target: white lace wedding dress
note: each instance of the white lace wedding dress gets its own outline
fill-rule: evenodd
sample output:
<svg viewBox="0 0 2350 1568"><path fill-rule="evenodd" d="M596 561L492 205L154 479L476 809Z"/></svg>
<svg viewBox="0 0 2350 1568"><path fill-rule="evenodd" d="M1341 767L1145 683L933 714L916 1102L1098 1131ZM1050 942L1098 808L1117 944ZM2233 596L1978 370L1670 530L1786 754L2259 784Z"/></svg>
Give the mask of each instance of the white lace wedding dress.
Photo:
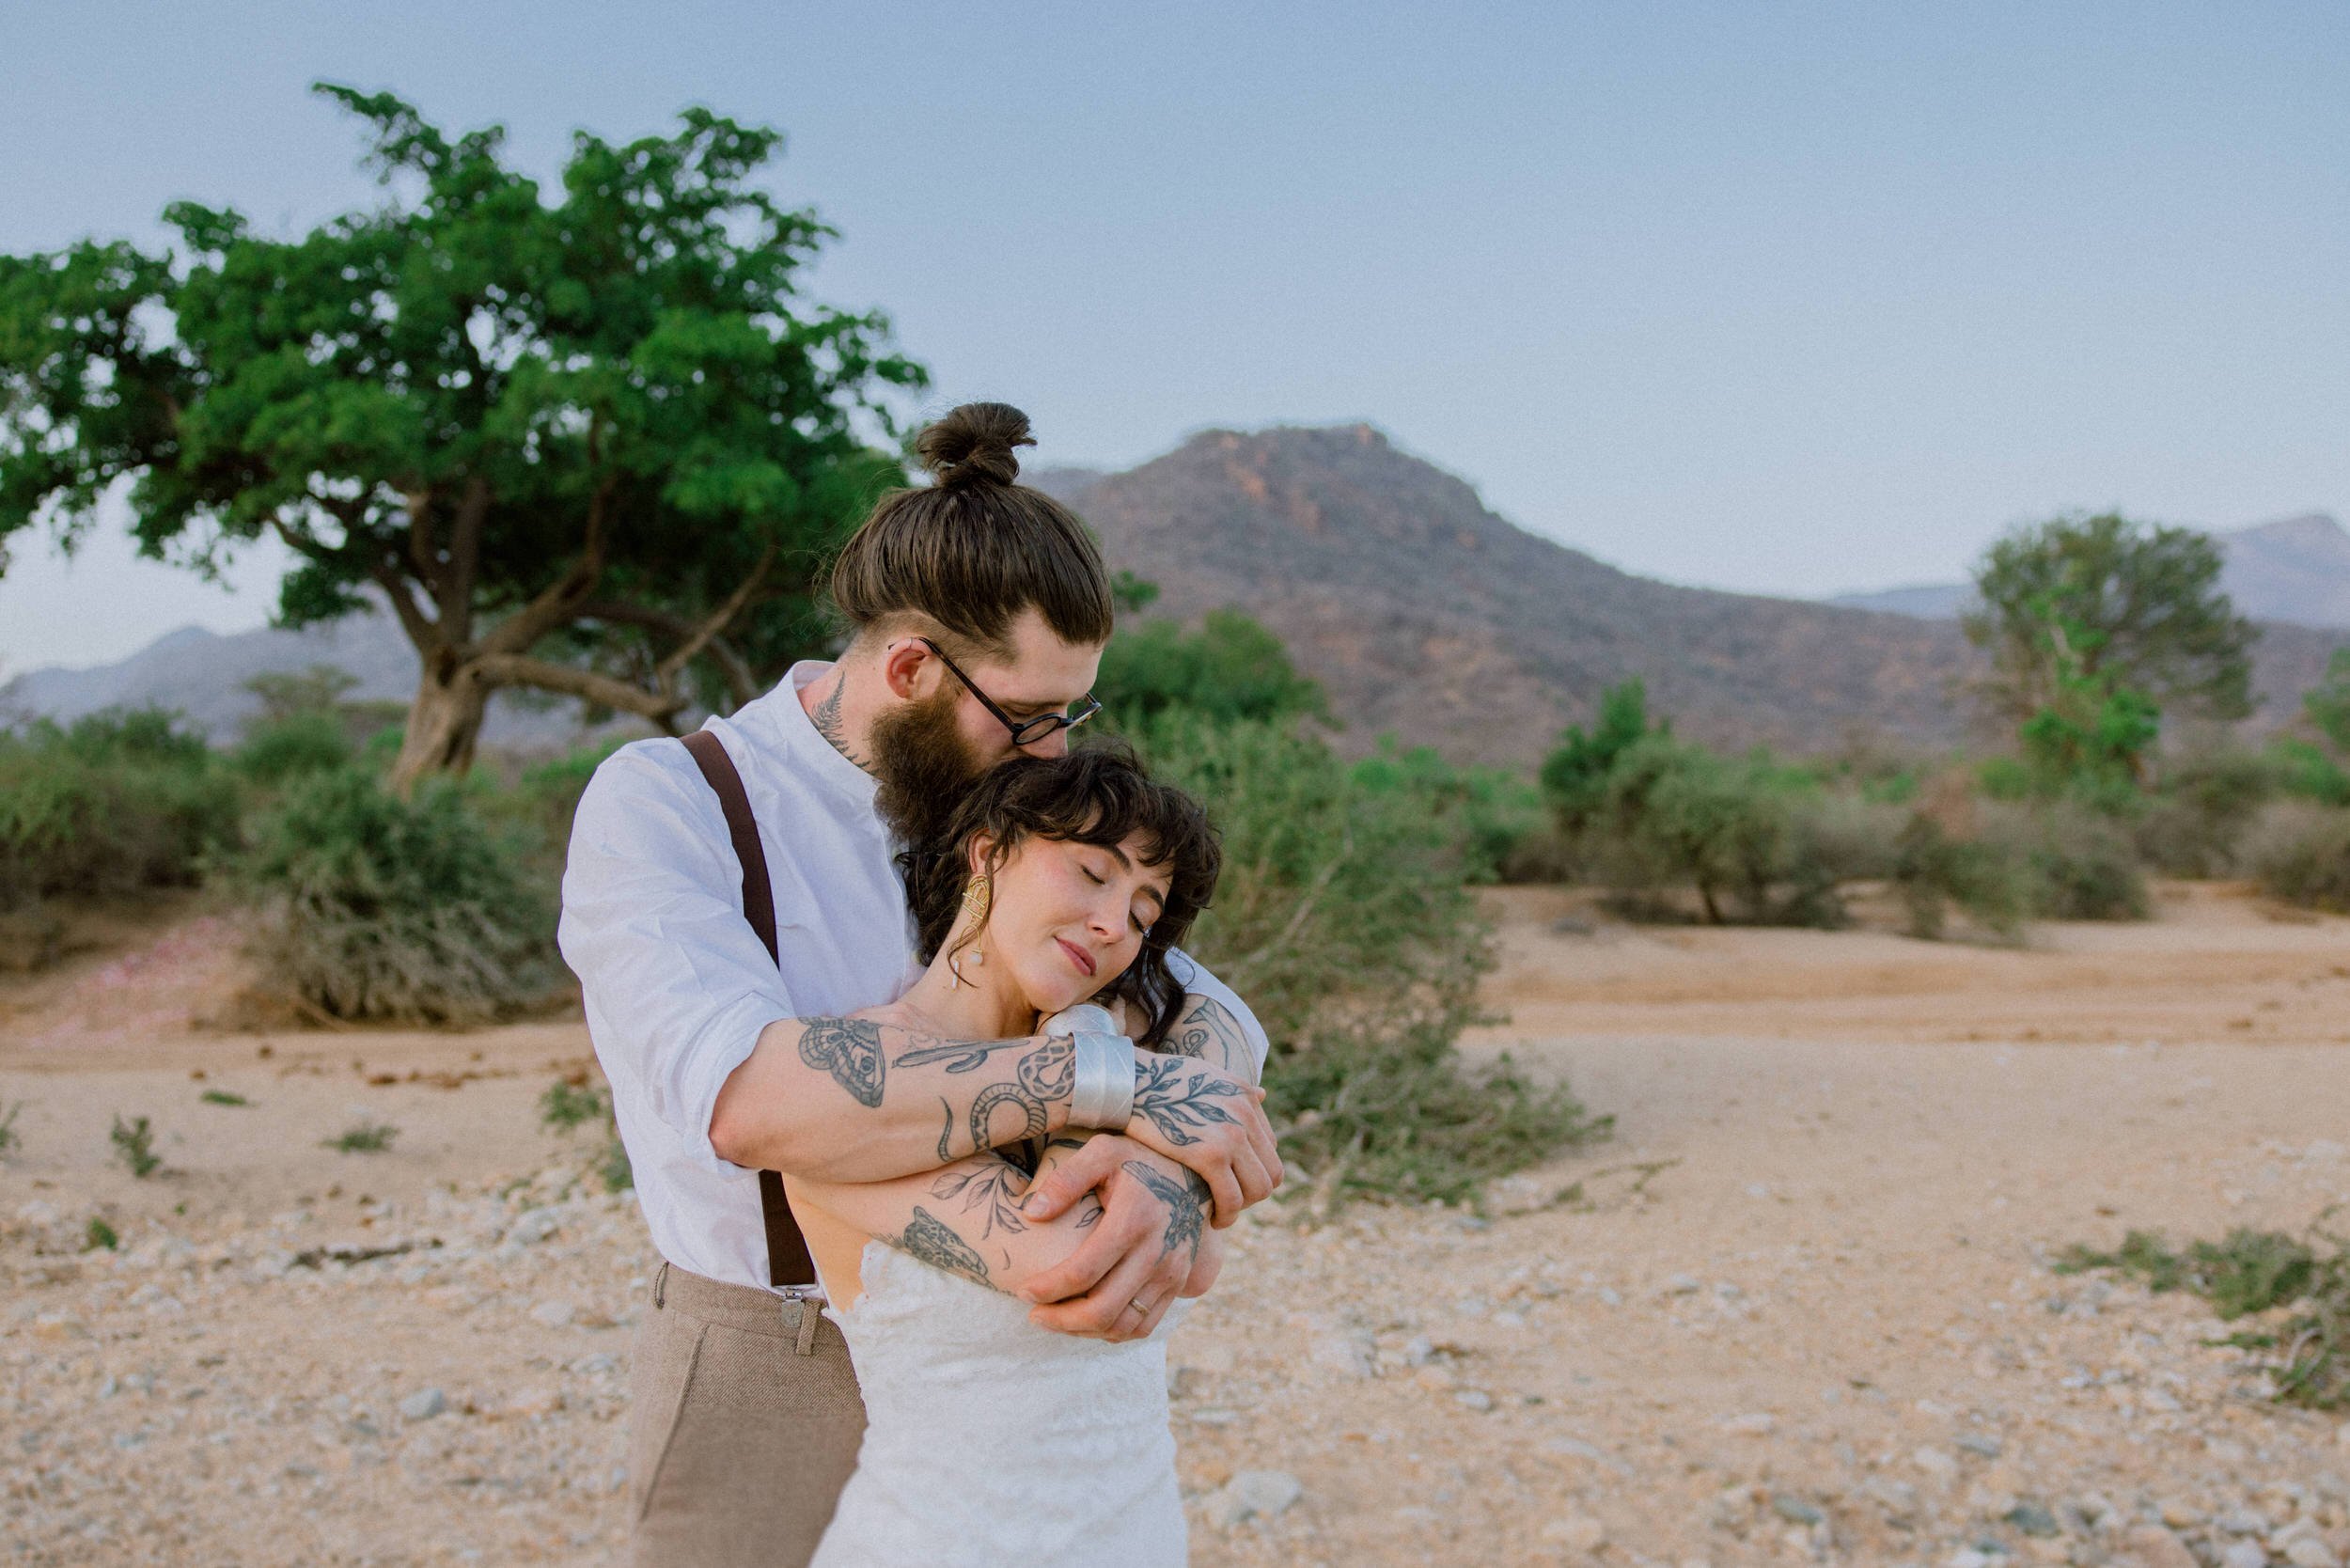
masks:
<svg viewBox="0 0 2350 1568"><path fill-rule="evenodd" d="M1151 1337L1120 1344L1052 1333L1029 1323L1026 1304L872 1241L862 1251L862 1296L848 1309L825 1308L848 1341L869 1420L857 1462L810 1568L1163 1568L1186 1562L1185 1523L1176 1482L1166 1385L1166 1336L1189 1304L1178 1301Z"/></svg>

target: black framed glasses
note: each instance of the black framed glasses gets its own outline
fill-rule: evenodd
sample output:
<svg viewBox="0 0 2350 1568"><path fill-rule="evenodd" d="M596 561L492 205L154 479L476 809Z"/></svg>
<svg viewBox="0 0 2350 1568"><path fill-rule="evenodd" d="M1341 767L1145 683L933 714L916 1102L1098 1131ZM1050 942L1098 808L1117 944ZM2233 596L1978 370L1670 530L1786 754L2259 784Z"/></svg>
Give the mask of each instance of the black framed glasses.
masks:
<svg viewBox="0 0 2350 1568"><path fill-rule="evenodd" d="M983 692L935 642L924 635L915 638L937 656L980 704L1009 730L1013 747L1028 745L1062 729L1073 729L1100 713L1102 704L1090 691L1066 713L1044 713L1026 720L1016 720Z"/></svg>

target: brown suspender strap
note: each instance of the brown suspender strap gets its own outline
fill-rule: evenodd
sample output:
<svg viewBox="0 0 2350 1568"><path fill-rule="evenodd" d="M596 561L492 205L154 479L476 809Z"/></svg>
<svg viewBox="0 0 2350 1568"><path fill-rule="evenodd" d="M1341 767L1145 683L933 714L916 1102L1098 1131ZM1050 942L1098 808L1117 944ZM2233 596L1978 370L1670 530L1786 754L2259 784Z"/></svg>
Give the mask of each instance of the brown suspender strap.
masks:
<svg viewBox="0 0 2350 1568"><path fill-rule="evenodd" d="M682 738L684 745L718 798L742 873L742 899L744 914L774 961L780 963L773 895L765 858L744 784L728 754L713 733L701 729ZM779 1287L818 1284L813 1262L799 1226L789 1206L779 1172L762 1169L758 1173L768 1253L770 1284Z"/></svg>

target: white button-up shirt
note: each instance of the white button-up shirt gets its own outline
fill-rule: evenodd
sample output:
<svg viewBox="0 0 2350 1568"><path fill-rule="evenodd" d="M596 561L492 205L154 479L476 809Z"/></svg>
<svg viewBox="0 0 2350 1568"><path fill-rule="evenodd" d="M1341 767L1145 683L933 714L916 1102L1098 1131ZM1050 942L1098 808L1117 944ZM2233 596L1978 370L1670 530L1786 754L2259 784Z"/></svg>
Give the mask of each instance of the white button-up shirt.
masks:
<svg viewBox="0 0 2350 1568"><path fill-rule="evenodd" d="M721 1159L710 1144L709 1126L718 1091L772 1021L842 1014L897 999L922 972L890 834L875 811L876 782L825 741L801 705L799 693L835 666L816 661L796 664L775 690L704 727L717 735L741 775L765 853L775 903L779 956L774 963L742 913L742 876L718 799L682 744L666 739L631 743L599 766L577 808L564 876L558 946L582 984L590 1038L610 1086L640 1205L655 1246L676 1266L728 1283L770 1288L757 1174ZM1261 1027L1240 999L1183 953L1169 955L1177 981L1231 1010L1262 1063L1268 1046Z"/></svg>

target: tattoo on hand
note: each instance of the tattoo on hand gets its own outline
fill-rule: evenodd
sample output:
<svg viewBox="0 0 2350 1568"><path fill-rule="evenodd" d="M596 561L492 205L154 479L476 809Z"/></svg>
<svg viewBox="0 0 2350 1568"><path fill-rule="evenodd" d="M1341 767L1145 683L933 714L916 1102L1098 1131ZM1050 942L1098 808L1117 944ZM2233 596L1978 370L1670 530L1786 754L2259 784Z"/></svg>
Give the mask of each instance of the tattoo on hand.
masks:
<svg viewBox="0 0 2350 1568"><path fill-rule="evenodd" d="M798 1046L801 1059L811 1068L826 1072L860 1104L870 1109L882 1104L885 1071L879 1026L867 1021L839 1018L816 1018L806 1025Z"/></svg>
<svg viewBox="0 0 2350 1568"><path fill-rule="evenodd" d="M994 1287L984 1258L943 1222L917 1204L901 1238L900 1247L917 1261L972 1279L979 1284Z"/></svg>
<svg viewBox="0 0 2350 1568"><path fill-rule="evenodd" d="M1218 1101L1241 1098L1241 1086L1226 1078L1204 1078L1186 1071L1187 1062L1182 1058L1164 1057L1140 1062L1134 1102L1136 1114L1146 1116L1168 1143L1182 1148L1200 1141L1196 1130L1213 1124L1237 1125L1238 1119Z"/></svg>
<svg viewBox="0 0 2350 1568"><path fill-rule="evenodd" d="M1210 1195L1206 1182L1195 1172L1185 1170L1181 1181L1142 1161L1125 1161L1122 1168L1154 1195L1169 1212L1163 1234L1162 1258L1181 1247L1187 1247L1190 1258L1196 1261Z"/></svg>
<svg viewBox="0 0 2350 1568"><path fill-rule="evenodd" d="M953 1157L950 1152L951 1138L954 1127L954 1116L951 1104L942 1095L942 1108L944 1115L944 1123L936 1151L939 1163L943 1166L950 1162Z"/></svg>

